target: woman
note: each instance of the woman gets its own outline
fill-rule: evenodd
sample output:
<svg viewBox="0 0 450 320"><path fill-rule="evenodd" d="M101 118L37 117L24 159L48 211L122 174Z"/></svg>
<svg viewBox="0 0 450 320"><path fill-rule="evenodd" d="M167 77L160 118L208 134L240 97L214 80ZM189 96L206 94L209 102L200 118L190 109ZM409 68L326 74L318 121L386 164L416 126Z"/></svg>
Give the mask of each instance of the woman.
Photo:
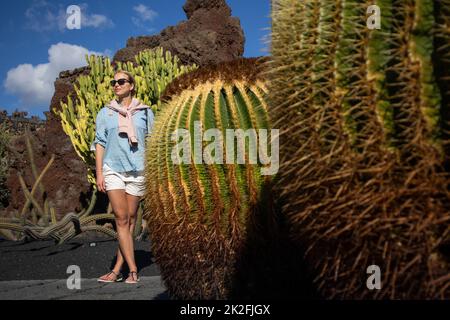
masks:
<svg viewBox="0 0 450 320"><path fill-rule="evenodd" d="M96 164L96 179L97 187L100 192L106 192L114 212L119 244L116 263L112 270L98 279L99 282L113 282L122 281L121 267L126 262L130 271L125 283L137 283L139 279L134 254L133 231L135 226L138 207L145 188L144 167L145 141L146 135L150 133L153 122L154 115L149 107L140 103L134 96L135 90L135 80L129 72L123 71L117 71L111 82L116 98L99 111L96 120L96 135L91 150L95 150Z"/></svg>

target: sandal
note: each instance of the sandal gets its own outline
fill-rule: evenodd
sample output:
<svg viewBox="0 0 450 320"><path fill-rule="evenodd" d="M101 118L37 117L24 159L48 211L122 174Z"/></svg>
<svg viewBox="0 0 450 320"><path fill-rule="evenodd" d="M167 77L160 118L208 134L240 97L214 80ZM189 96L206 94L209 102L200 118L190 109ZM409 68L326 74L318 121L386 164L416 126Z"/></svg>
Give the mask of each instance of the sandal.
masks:
<svg viewBox="0 0 450 320"><path fill-rule="evenodd" d="M138 283L140 280L136 271L130 271L129 273L129 277L126 279L125 283L134 284ZM135 274L135 276L132 275ZM131 276L131 280L130 278Z"/></svg>
<svg viewBox="0 0 450 320"><path fill-rule="evenodd" d="M97 279L98 282L108 283L119 282L123 280L123 278L121 274L116 274L112 269L110 272L103 276ZM111 279L110 275L113 274L115 277L115 279Z"/></svg>

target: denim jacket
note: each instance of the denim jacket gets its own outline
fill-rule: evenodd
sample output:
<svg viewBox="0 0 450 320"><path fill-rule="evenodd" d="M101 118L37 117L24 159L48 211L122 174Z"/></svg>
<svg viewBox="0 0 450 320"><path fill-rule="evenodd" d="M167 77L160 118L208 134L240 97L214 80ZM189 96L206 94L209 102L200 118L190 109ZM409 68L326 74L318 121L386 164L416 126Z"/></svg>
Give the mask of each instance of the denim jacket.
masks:
<svg viewBox="0 0 450 320"><path fill-rule="evenodd" d="M103 160L103 165L106 164L116 172L140 171L144 170L145 152L146 136L151 133L154 120L154 115L151 109L138 110L133 116L133 120L136 131L136 135L138 141L137 145L130 146L126 134L119 134L118 129L119 113L104 106L98 113L96 119L96 131L95 138L90 148L91 151L96 151L95 145L100 143L105 149Z"/></svg>

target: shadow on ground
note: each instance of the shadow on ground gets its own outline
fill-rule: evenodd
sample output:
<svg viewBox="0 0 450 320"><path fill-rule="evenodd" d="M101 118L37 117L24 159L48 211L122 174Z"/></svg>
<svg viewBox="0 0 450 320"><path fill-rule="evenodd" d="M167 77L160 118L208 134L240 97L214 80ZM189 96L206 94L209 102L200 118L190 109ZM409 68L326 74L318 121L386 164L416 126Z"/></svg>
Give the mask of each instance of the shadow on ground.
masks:
<svg viewBox="0 0 450 320"><path fill-rule="evenodd" d="M55 245L53 241L14 242L10 241L0 241L0 281L23 280L66 279L69 275L66 270L70 265L75 265L80 267L82 278L96 278L110 270L115 262L118 245L117 241L109 239L95 238L86 234L73 239L67 243L60 245ZM158 268L154 262L150 251L151 245L149 241L135 241L135 254L140 276L158 276L160 273ZM122 272L128 272L126 264Z"/></svg>

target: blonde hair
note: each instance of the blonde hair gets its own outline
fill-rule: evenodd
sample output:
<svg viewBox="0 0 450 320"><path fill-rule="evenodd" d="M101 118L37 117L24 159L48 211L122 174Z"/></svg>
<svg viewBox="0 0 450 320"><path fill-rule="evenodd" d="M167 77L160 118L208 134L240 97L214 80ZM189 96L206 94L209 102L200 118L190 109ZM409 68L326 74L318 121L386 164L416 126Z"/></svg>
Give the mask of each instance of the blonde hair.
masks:
<svg viewBox="0 0 450 320"><path fill-rule="evenodd" d="M133 84L133 88L130 95L135 96L136 90L136 85L135 80L133 76L130 72L123 70L117 70L114 74L115 77L118 73L125 74L127 76L130 83L131 84Z"/></svg>

